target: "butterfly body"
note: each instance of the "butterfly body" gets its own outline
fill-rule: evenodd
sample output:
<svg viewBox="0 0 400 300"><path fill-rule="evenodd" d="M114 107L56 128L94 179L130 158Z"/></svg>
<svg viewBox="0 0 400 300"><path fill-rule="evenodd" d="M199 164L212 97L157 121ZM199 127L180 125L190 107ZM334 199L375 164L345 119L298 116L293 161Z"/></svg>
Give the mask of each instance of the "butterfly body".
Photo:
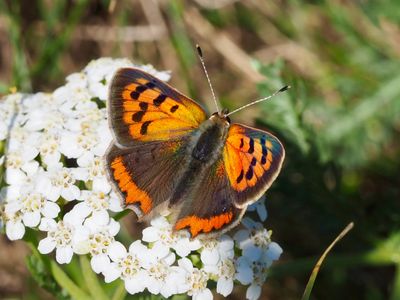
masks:
<svg viewBox="0 0 400 300"><path fill-rule="evenodd" d="M205 175L209 173L209 169L221 156L230 124L226 118L217 114L213 114L210 118L202 123L199 128L192 135L189 142L188 142L186 154L186 165L182 168L184 171L174 192L170 200L169 207L179 203L184 199L189 199L196 187L201 182Z"/></svg>
<svg viewBox="0 0 400 300"><path fill-rule="evenodd" d="M188 229L193 237L202 234L220 233L230 229L239 222L248 205L254 202L267 190L279 173L284 157L284 150L279 140L269 133L264 131L238 124L232 124L224 111L215 113L207 119L205 112L198 104L149 74L137 69L126 68L118 70L111 84L108 107L110 124L116 139L110 147L106 156L106 164L110 180L126 206L131 208L142 218L151 216L161 208L167 206L175 212L175 230Z"/></svg>

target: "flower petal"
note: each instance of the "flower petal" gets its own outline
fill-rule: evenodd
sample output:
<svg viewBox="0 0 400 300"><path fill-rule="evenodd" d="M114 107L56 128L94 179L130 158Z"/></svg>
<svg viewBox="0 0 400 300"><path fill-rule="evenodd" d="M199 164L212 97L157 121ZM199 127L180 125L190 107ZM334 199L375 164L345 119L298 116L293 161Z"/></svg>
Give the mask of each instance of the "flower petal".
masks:
<svg viewBox="0 0 400 300"><path fill-rule="evenodd" d="M60 208L57 204L53 202L47 201L44 206L42 212L43 215L48 218L55 218L57 217L59 212L60 212Z"/></svg>
<svg viewBox="0 0 400 300"><path fill-rule="evenodd" d="M225 297L227 297L232 292L233 288L233 280L231 279L226 279L222 277L218 279L217 284L217 292Z"/></svg>
<svg viewBox="0 0 400 300"><path fill-rule="evenodd" d="M51 252L55 249L56 245L56 242L52 239L49 237L42 239L39 243L38 248L39 252L43 254L47 254Z"/></svg>
<svg viewBox="0 0 400 300"><path fill-rule="evenodd" d="M60 264L68 264L72 260L73 252L72 248L68 246L64 247L58 247L56 250L56 261Z"/></svg>
<svg viewBox="0 0 400 300"><path fill-rule="evenodd" d="M248 288L246 292L246 299L253 300L258 300L261 294L261 288L260 286L255 284L251 284Z"/></svg>
<svg viewBox="0 0 400 300"><path fill-rule="evenodd" d="M92 270L98 274L102 272L107 269L107 268L110 264L110 260L108 256L104 254L99 254L101 255L97 255L93 256L90 263L91 263Z"/></svg>
<svg viewBox="0 0 400 300"><path fill-rule="evenodd" d="M127 251L125 247L122 243L115 241L110 245L108 249L108 253L110 257L113 261L116 261L126 256L127 255Z"/></svg>
<svg viewBox="0 0 400 300"><path fill-rule="evenodd" d="M35 211L33 212L26 212L23 216L23 223L28 227L35 227L38 225L39 225L41 219L41 215L39 211Z"/></svg>
<svg viewBox="0 0 400 300"><path fill-rule="evenodd" d="M24 236L25 232L25 228L22 222L18 221L16 222L7 222L6 225L6 233L7 237L11 240L18 240L22 238Z"/></svg>

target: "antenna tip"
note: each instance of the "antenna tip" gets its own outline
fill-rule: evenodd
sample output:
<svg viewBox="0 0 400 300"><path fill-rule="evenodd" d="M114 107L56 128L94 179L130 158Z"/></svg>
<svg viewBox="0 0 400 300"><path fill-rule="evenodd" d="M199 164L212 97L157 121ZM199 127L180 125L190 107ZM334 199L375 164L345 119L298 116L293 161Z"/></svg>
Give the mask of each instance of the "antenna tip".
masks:
<svg viewBox="0 0 400 300"><path fill-rule="evenodd" d="M278 92L283 92L291 88L291 86L289 85L287 85L278 90Z"/></svg>
<svg viewBox="0 0 400 300"><path fill-rule="evenodd" d="M197 44L196 43L196 48L199 56L202 57L203 57L203 55L201 47Z"/></svg>

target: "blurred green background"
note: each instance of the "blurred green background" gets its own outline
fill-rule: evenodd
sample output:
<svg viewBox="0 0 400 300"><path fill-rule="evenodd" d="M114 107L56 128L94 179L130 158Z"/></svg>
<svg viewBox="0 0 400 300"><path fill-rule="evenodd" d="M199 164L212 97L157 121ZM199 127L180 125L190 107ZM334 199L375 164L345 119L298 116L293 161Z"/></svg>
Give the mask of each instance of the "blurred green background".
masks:
<svg viewBox="0 0 400 300"><path fill-rule="evenodd" d="M223 105L231 110L252 100L269 94L284 84L290 84L292 89L276 98L234 115L233 120L270 130L282 140L287 151L286 161L279 178L267 194L268 217L265 226L273 231L273 237L284 249L283 257L270 271L268 280L263 289L262 299L300 299L312 269L318 257L341 230L352 220L356 226L335 248L323 265L312 294L312 299L387 299L400 300L400 2L396 0L378 1L323 0L305 1L292 0L280 1L257 0L241 1L224 0L168 1L61 0L9 1L0 0L0 95L6 94L15 89L24 92L51 91L63 84L67 74L81 70L90 60L104 56L127 57L137 63L150 63L158 69L172 70L171 84L213 110L211 95L194 47L197 42L201 45L214 87ZM22 243L8 243L2 235L0 242L0 298L53 299L28 276L23 257L28 253ZM245 290L238 288L229 299L242 299Z"/></svg>

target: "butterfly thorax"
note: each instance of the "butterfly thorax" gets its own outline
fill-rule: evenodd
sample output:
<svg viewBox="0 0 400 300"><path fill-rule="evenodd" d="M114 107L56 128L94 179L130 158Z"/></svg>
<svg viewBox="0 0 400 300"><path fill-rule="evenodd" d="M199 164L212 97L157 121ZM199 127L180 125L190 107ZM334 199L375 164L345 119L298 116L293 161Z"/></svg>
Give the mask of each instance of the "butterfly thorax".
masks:
<svg viewBox="0 0 400 300"><path fill-rule="evenodd" d="M207 120L202 123L198 130L194 135L191 142L195 146L191 149L191 155L192 159L207 164L214 163L217 157L219 157L222 151L223 146L225 142L230 124L230 122L225 118L216 113Z"/></svg>

